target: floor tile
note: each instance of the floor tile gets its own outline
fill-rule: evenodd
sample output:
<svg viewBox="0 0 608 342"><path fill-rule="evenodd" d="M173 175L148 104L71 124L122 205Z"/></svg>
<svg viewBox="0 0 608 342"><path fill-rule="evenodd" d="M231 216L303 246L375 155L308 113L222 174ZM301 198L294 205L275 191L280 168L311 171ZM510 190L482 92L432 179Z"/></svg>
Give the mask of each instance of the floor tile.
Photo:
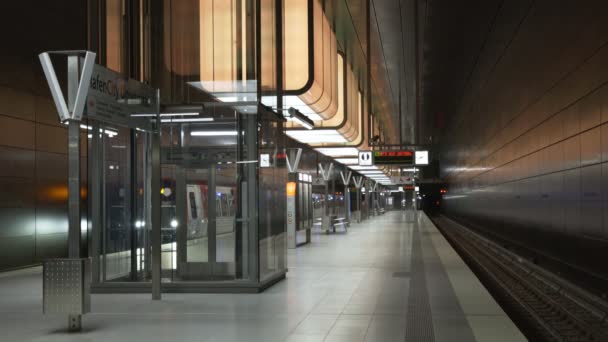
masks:
<svg viewBox="0 0 608 342"><path fill-rule="evenodd" d="M104 341L153 342L157 341L254 342L320 342L405 341L406 318L408 307L411 278L412 240L417 229L431 235L438 254L465 312L474 314L465 317L478 341L488 341L489 336L503 332L505 337L519 333L506 316L476 314L501 312L490 299L478 297L490 295L481 291L474 277L458 257L440 235L434 233L434 227L422 213L389 212L382 216L372 218L360 224L353 223L347 234L328 234L313 232L312 243L287 252L289 271L286 279L260 294L164 294L162 301L150 301L150 294L96 294L92 296L92 313L84 316L84 331L80 334L66 334L65 329L66 317L41 315L42 287L40 267L14 272L0 273L0 329L4 341ZM450 326L455 320L441 314L441 303L435 303L439 312L432 313L440 333L437 337L454 341ZM513 341L505 338L496 341Z"/></svg>

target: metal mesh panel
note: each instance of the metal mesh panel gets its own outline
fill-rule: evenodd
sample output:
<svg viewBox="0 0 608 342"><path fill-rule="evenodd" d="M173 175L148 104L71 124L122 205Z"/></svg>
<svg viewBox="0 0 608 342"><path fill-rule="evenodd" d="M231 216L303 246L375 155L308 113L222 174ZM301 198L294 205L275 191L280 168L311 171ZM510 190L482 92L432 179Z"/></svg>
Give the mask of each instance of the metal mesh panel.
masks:
<svg viewBox="0 0 608 342"><path fill-rule="evenodd" d="M88 259L52 259L44 262L43 279L43 310L44 314L55 313L80 314L88 313L90 307L90 297L89 290L90 268Z"/></svg>

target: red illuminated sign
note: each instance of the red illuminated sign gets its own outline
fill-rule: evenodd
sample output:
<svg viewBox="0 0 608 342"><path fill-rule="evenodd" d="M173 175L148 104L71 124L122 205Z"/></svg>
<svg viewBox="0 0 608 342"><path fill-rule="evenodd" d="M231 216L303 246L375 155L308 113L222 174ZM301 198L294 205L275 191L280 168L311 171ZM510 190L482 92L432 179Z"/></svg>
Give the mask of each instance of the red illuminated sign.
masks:
<svg viewBox="0 0 608 342"><path fill-rule="evenodd" d="M411 151L402 151L392 150L390 151L374 151L374 164L379 165L410 165L414 163L414 153Z"/></svg>

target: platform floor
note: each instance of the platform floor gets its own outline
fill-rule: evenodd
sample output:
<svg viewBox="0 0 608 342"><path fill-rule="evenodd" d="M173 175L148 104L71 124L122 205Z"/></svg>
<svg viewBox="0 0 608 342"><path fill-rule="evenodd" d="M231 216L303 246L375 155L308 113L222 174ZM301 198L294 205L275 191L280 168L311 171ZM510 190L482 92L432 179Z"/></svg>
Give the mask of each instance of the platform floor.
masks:
<svg viewBox="0 0 608 342"><path fill-rule="evenodd" d="M526 341L522 335L425 215L419 212L389 212L382 216L372 218L360 224L353 224L348 232L329 235L314 233L312 243L288 252L289 273L286 279L261 294L164 294L162 301L151 302L149 294L97 294L92 297L92 312L83 318L84 333L68 335L65 331L66 320L62 317L50 317L41 315L41 268L0 274L0 328L2 341L237 341L241 342L268 341L312 342L323 341L448 341L452 342L485 341Z"/></svg>

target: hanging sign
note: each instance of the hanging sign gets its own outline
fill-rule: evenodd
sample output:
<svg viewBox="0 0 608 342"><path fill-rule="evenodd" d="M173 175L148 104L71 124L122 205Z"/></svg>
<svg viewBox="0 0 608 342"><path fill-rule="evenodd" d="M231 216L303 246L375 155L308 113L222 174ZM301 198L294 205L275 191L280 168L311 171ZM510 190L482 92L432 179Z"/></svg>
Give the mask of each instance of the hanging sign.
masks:
<svg viewBox="0 0 608 342"><path fill-rule="evenodd" d="M403 151L392 150L388 151L373 151L374 163L376 165L410 165L414 163L414 153L411 151Z"/></svg>
<svg viewBox="0 0 608 342"><path fill-rule="evenodd" d="M157 111L155 101L155 90L144 83L128 78L121 74L96 64L93 68L86 105L85 115L90 118L127 126L147 126L151 117L152 119Z"/></svg>

